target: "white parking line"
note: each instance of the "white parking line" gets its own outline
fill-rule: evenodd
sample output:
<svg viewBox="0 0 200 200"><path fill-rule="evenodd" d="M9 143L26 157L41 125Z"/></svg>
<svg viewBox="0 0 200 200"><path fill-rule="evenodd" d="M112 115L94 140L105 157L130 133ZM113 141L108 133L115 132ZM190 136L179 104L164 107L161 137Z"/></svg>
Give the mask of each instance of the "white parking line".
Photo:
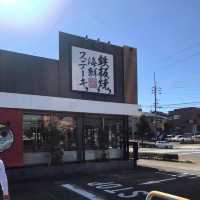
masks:
<svg viewBox="0 0 200 200"><path fill-rule="evenodd" d="M187 172L180 173L176 174L172 174L163 172L154 172L157 174L166 175L174 177L181 178L187 177L189 179L195 179L200 177L197 175L191 174Z"/></svg>
<svg viewBox="0 0 200 200"><path fill-rule="evenodd" d="M196 179L200 177L197 176L193 176L189 177L189 179Z"/></svg>
<svg viewBox="0 0 200 200"><path fill-rule="evenodd" d="M65 185L61 185L64 187L83 196L90 200L103 200L103 199L85 190L76 186L69 184L63 184Z"/></svg>
<svg viewBox="0 0 200 200"><path fill-rule="evenodd" d="M138 185L149 185L156 184L164 182L173 181L171 180L175 180L178 178L170 178L168 179L164 179L152 181L148 181L140 184Z"/></svg>
<svg viewBox="0 0 200 200"><path fill-rule="evenodd" d="M163 172L155 172L155 173L163 175L169 175L167 176L177 177L177 175Z"/></svg>
<svg viewBox="0 0 200 200"><path fill-rule="evenodd" d="M191 175L187 173L182 173L177 176L178 178L189 177Z"/></svg>

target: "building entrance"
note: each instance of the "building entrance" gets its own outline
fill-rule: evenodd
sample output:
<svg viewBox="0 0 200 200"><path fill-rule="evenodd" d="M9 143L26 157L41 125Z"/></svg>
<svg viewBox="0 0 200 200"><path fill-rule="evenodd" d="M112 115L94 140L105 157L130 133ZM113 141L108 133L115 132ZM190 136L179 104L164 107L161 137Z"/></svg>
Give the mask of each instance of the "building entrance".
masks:
<svg viewBox="0 0 200 200"><path fill-rule="evenodd" d="M123 130L123 120L121 119L115 119L104 117L101 117L97 118L86 118L84 119L83 132L83 141L85 153L85 160L91 160L110 159L117 159L122 158L123 146L124 139Z"/></svg>

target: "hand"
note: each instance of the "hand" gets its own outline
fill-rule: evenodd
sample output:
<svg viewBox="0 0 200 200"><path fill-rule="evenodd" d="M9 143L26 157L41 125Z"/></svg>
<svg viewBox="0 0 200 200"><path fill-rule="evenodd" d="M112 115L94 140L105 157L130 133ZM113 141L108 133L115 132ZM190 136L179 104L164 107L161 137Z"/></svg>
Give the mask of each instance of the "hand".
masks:
<svg viewBox="0 0 200 200"><path fill-rule="evenodd" d="M3 200L10 200L9 195L3 195Z"/></svg>

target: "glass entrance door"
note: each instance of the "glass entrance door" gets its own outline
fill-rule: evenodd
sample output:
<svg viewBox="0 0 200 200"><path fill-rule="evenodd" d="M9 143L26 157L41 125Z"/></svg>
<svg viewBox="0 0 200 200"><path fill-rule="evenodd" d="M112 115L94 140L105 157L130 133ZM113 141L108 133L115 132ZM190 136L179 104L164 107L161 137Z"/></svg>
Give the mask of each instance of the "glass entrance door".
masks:
<svg viewBox="0 0 200 200"><path fill-rule="evenodd" d="M109 157L111 159L115 159L122 158L123 152L123 144L124 140L123 131L123 121L121 120L107 119L105 120L105 124L104 133L105 137L104 142L105 140L108 151Z"/></svg>
<svg viewBox="0 0 200 200"><path fill-rule="evenodd" d="M84 135L83 139L84 143L85 155L85 160L97 160L102 159L102 126L101 119L99 118L85 118L84 121L83 131Z"/></svg>
<svg viewBox="0 0 200 200"><path fill-rule="evenodd" d="M104 160L105 158L110 159L119 159L123 157L123 145L124 141L123 128L123 120L120 118L114 119L112 118L102 117L94 118L85 118L84 120L83 131L83 142L84 146L85 160Z"/></svg>

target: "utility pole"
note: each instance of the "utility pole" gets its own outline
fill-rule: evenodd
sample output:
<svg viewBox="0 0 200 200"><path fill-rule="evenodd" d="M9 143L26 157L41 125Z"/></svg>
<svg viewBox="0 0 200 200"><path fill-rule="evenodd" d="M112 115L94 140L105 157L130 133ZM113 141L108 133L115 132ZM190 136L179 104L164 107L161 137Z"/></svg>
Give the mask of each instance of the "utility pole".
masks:
<svg viewBox="0 0 200 200"><path fill-rule="evenodd" d="M154 110L156 116L157 113L157 85L155 71L154 74L154 84L153 88L154 100Z"/></svg>
<svg viewBox="0 0 200 200"><path fill-rule="evenodd" d="M158 94L161 94L161 89L162 88L158 87L156 79L156 75L154 71L154 83L152 88L152 92L154 96L154 104L153 102L154 110L154 130L157 138L157 127L158 129L157 124L158 126L157 122L157 118L158 102L158 97L157 99Z"/></svg>

